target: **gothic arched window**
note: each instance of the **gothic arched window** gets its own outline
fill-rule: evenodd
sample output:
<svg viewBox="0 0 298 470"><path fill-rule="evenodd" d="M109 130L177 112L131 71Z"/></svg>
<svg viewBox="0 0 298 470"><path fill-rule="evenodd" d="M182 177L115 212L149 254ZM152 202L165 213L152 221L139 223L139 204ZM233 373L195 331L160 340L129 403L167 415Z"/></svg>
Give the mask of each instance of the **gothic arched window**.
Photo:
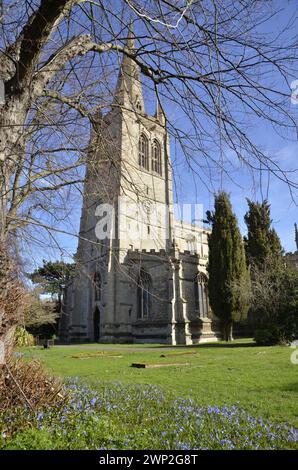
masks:
<svg viewBox="0 0 298 470"><path fill-rule="evenodd" d="M151 293L152 285L151 276L142 269L138 278L137 291L137 318L139 319L148 318L150 314L151 306Z"/></svg>
<svg viewBox="0 0 298 470"><path fill-rule="evenodd" d="M94 285L95 301L101 301L102 287L102 282L100 272L96 271L94 275L93 281Z"/></svg>
<svg viewBox="0 0 298 470"><path fill-rule="evenodd" d="M143 134L141 134L139 141L139 165L147 170L149 170L149 145L147 137Z"/></svg>
<svg viewBox="0 0 298 470"><path fill-rule="evenodd" d="M196 277L194 282L195 302L195 307L199 312L199 318L203 318L208 316L209 305L208 298L208 291L207 284L208 280L206 275L202 273L198 273Z"/></svg>
<svg viewBox="0 0 298 470"><path fill-rule="evenodd" d="M162 175L162 171L161 152L161 147L158 141L156 139L153 141L152 150L152 170L160 175Z"/></svg>

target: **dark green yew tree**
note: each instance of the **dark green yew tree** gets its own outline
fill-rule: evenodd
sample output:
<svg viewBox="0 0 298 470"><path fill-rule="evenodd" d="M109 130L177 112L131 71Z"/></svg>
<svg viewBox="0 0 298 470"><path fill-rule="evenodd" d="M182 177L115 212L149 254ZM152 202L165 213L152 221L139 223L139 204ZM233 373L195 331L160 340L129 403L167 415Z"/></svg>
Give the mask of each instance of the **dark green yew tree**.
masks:
<svg viewBox="0 0 298 470"><path fill-rule="evenodd" d="M246 317L248 310L247 302L245 302L241 293L243 289L237 289L233 288L234 284L242 285L249 284L249 276L246 264L244 245L240 231L238 227L237 219L233 212L229 196L224 192L220 192L215 197L215 208L213 213L207 211L207 218L212 228L212 232L208 235L209 255L208 271L209 275L208 285L210 305L215 315L222 320L223 332L223 339L227 341L232 339L232 330L233 322Z"/></svg>
<svg viewBox="0 0 298 470"><path fill-rule="evenodd" d="M258 266L260 268L268 258L279 256L282 252L281 244L278 236L275 230L271 226L272 221L270 217L270 205L267 200L266 200L261 203L252 201L247 199L249 209L244 218L248 231L247 237L244 238L245 243L246 257L249 264Z"/></svg>

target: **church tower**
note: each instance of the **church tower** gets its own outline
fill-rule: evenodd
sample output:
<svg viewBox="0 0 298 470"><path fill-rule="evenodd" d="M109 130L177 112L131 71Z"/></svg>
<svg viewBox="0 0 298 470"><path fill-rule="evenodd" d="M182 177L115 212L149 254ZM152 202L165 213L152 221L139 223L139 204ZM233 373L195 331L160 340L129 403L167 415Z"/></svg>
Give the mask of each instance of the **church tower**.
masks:
<svg viewBox="0 0 298 470"><path fill-rule="evenodd" d="M216 339L212 331L206 287L206 268L208 248L206 229L194 225L174 222L173 211L172 178L169 139L166 127L166 118L160 102L156 104L156 112L153 117L145 112L144 98L139 69L131 57L135 49L134 34L130 27L117 82L113 101L109 112L103 116L100 112L94 117L94 124L87 155L86 172L78 247L76 257L76 274L65 291L64 301L65 305L60 324L60 339L75 342L95 341L106 342L153 342L177 344L187 344Z"/></svg>
<svg viewBox="0 0 298 470"><path fill-rule="evenodd" d="M98 113L89 148L80 229L79 243L76 257L78 272L73 289L73 304L71 310L70 337L75 341L98 336L108 341L116 335L124 340L130 340L133 309L130 303L125 301L127 294L127 283L137 283L136 279L132 280L125 266L128 251L147 250L169 252L173 242L172 238L173 210L169 142L165 124L165 116L158 102L155 116L146 115L139 68L131 58L124 54L120 68L113 102L110 111L104 116ZM126 46L128 51L134 52L135 47L133 30L130 26ZM93 308L98 308L99 326L95 327ZM108 209L113 210L110 219L106 217ZM98 300L94 301L94 290L98 292ZM116 333L115 324L122 325ZM96 336L93 331L100 329Z"/></svg>
<svg viewBox="0 0 298 470"><path fill-rule="evenodd" d="M150 116L145 113L144 100L139 68L132 59L124 55L118 79L113 106L113 109L106 119L112 126L118 116L118 130L120 151L119 168L119 186L120 206L118 210L119 249L170 249L172 237L172 189L169 140L165 127L165 118L158 103L155 116ZM130 28L126 46L132 53L135 47L132 29Z"/></svg>

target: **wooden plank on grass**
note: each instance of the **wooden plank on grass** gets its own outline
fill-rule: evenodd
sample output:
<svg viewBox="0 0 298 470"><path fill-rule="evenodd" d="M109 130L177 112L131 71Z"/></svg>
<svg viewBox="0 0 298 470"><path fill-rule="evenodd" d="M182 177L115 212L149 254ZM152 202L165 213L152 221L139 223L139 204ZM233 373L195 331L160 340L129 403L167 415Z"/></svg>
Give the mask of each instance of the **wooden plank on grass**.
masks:
<svg viewBox="0 0 298 470"><path fill-rule="evenodd" d="M194 356L198 354L198 352L194 351L188 351L184 352L178 351L180 352L174 352L164 353L159 356L162 357L168 357L179 356L183 356L187 355L190 356Z"/></svg>
<svg viewBox="0 0 298 470"><path fill-rule="evenodd" d="M133 363L132 362L131 367L138 368L156 368L165 367L176 366L174 367L181 366L187 366L191 364L189 363Z"/></svg>

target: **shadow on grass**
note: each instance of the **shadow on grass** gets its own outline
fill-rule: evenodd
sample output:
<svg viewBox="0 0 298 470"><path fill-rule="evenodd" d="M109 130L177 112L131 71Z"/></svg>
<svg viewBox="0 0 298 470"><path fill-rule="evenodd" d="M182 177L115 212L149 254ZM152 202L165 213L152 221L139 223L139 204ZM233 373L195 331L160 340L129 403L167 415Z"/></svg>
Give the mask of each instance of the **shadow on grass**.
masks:
<svg viewBox="0 0 298 470"><path fill-rule="evenodd" d="M298 382L293 382L295 383L290 383L285 386L283 386L279 388L281 391L288 392L293 392L298 393Z"/></svg>
<svg viewBox="0 0 298 470"><path fill-rule="evenodd" d="M163 345L152 345L152 349L157 348L161 349L164 348L174 348L181 349L185 348L190 349L197 348L201 349L220 348L245 348L256 347L257 345L253 340L245 342L245 341L241 342L236 340L235 341L227 342L202 343L201 344L191 345L177 345L173 346L165 344Z"/></svg>
<svg viewBox="0 0 298 470"><path fill-rule="evenodd" d="M79 349L88 350L96 349L111 350L124 349L122 350L128 352L132 350L135 352L148 350L179 349L199 349L224 348L228 349L243 348L249 348L257 346L255 342L250 338L245 339L237 339L233 341L229 342L218 341L218 342L203 343L192 345L181 344L179 345L146 343L122 343L109 344L105 343L84 343L63 345L58 343L57 346L76 347Z"/></svg>

